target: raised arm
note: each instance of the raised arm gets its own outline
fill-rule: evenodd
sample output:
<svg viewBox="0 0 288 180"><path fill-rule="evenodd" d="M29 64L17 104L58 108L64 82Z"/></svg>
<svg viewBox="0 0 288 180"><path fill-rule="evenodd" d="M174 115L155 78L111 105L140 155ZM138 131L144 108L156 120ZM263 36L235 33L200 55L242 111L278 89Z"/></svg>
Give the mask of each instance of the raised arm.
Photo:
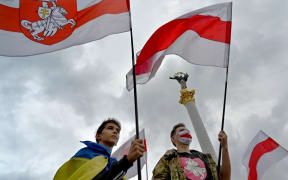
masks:
<svg viewBox="0 0 288 180"><path fill-rule="evenodd" d="M92 179L95 180L114 180L122 179L122 178L126 173L129 168L134 164L132 163L138 159L136 158L138 158L142 157L145 149L145 144L144 146L143 140L139 139L135 139L137 140L132 141L131 146L129 152L127 156L125 155L120 161L113 163L109 171L104 169L104 170L94 178Z"/></svg>
<svg viewBox="0 0 288 180"><path fill-rule="evenodd" d="M231 169L229 153L228 149L227 136L225 132L223 131L221 131L218 136L218 140L220 141L222 149L222 165L220 169L220 176L221 180L230 180L231 178Z"/></svg>

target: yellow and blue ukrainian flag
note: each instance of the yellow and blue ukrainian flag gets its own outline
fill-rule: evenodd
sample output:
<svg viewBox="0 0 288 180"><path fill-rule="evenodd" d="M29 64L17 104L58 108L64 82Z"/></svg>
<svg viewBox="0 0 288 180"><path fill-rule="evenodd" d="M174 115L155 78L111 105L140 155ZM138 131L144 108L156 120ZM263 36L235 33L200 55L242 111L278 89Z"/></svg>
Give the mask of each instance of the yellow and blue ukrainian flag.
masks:
<svg viewBox="0 0 288 180"><path fill-rule="evenodd" d="M53 179L54 180L90 180L92 179L104 169L109 170L112 164L117 159L110 157L111 153L111 150L103 145L96 143L88 141L82 141L80 142L84 143L87 147L81 149L68 161L61 166L56 173Z"/></svg>

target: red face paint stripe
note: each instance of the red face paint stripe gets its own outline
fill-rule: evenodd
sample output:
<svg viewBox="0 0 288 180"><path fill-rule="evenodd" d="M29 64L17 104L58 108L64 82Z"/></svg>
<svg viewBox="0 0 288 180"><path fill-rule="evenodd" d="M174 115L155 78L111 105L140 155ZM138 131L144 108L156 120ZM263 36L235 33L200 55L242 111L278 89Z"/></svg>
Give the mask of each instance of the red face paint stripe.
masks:
<svg viewBox="0 0 288 180"><path fill-rule="evenodd" d="M279 144L272 139L273 138L269 138L257 144L254 148L251 154L249 162L249 166L250 170L249 171L248 180L257 180L257 164L259 160L264 154L272 151L278 147L279 147Z"/></svg>
<svg viewBox="0 0 288 180"><path fill-rule="evenodd" d="M136 75L137 75L149 72L152 62L144 62L158 52L166 49L175 42L175 40L185 32L189 30L195 31L200 37L219 42L230 44L231 34L231 21L223 21L218 17L199 15L195 15L191 17L184 19L177 19L169 22L158 29L151 37L144 46L137 60L136 66ZM139 66L145 63L143 68Z"/></svg>
<svg viewBox="0 0 288 180"><path fill-rule="evenodd" d="M0 30L10 31L15 32L22 32L20 31L19 22L19 10L18 8L14 8L3 5L0 4Z"/></svg>
<svg viewBox="0 0 288 180"><path fill-rule="evenodd" d="M191 138L193 137L188 133L185 134L181 135L180 136L180 137Z"/></svg>

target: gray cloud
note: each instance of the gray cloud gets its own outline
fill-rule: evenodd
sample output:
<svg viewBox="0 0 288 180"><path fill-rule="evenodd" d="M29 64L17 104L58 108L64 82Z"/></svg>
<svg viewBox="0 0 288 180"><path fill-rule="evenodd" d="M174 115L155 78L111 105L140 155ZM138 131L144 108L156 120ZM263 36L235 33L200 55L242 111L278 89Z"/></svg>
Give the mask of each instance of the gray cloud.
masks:
<svg viewBox="0 0 288 180"><path fill-rule="evenodd" d="M1 73L0 84L0 151L3 156L0 157L0 179L51 179L59 166L67 160L82 146L78 141L85 139L94 140L93 134L98 124L105 118L110 116L118 118L122 123L123 129L119 145L134 133L134 114L133 93L125 90L125 75L131 67L131 58L129 33L124 33L107 37L99 41L48 54L22 58L0 57L0 69ZM232 167L232 179L239 180L246 178L246 169L242 166L241 161L248 144L260 129L264 131L288 149L287 138L288 125L286 120L288 115L285 109L287 105L286 67L287 31L287 2L266 1L233 1L233 24L225 128L228 134ZM148 157L149 177L154 166L166 150L173 147L169 139L170 130L175 123L184 122L193 131L189 117L184 106L179 104L179 86L176 81L169 80L168 77L176 72L181 71L189 73L188 87L196 90L196 104L215 148L217 153L218 149L217 136L221 123L223 97L224 91L225 69L192 65L177 56L170 55L166 57L155 78L145 85L138 86L138 99L140 128L145 128L148 146ZM148 0L132 2L135 51L139 51L151 34L160 26L166 22L187 12L219 1L198 2L178 1L159 1ZM268 170L263 179L287 179L285 172L288 163L286 158ZM193 141L191 147L200 150L196 135L192 131Z"/></svg>

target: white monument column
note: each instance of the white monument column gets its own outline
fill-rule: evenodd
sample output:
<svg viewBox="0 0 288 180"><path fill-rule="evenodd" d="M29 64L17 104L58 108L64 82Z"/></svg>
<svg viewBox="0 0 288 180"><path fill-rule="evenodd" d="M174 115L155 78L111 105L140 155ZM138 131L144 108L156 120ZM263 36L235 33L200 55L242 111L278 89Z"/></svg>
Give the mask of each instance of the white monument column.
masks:
<svg viewBox="0 0 288 180"><path fill-rule="evenodd" d="M186 73L178 72L172 77L169 78L171 79L175 79L180 83L181 87L180 94L181 94L179 103L184 105L186 108L190 117L192 124L201 148L203 153L210 153L215 162L217 162L216 154L209 137L205 127L199 113L195 104L195 97L194 99L195 90L188 90L186 84L186 82L188 78L188 74Z"/></svg>

